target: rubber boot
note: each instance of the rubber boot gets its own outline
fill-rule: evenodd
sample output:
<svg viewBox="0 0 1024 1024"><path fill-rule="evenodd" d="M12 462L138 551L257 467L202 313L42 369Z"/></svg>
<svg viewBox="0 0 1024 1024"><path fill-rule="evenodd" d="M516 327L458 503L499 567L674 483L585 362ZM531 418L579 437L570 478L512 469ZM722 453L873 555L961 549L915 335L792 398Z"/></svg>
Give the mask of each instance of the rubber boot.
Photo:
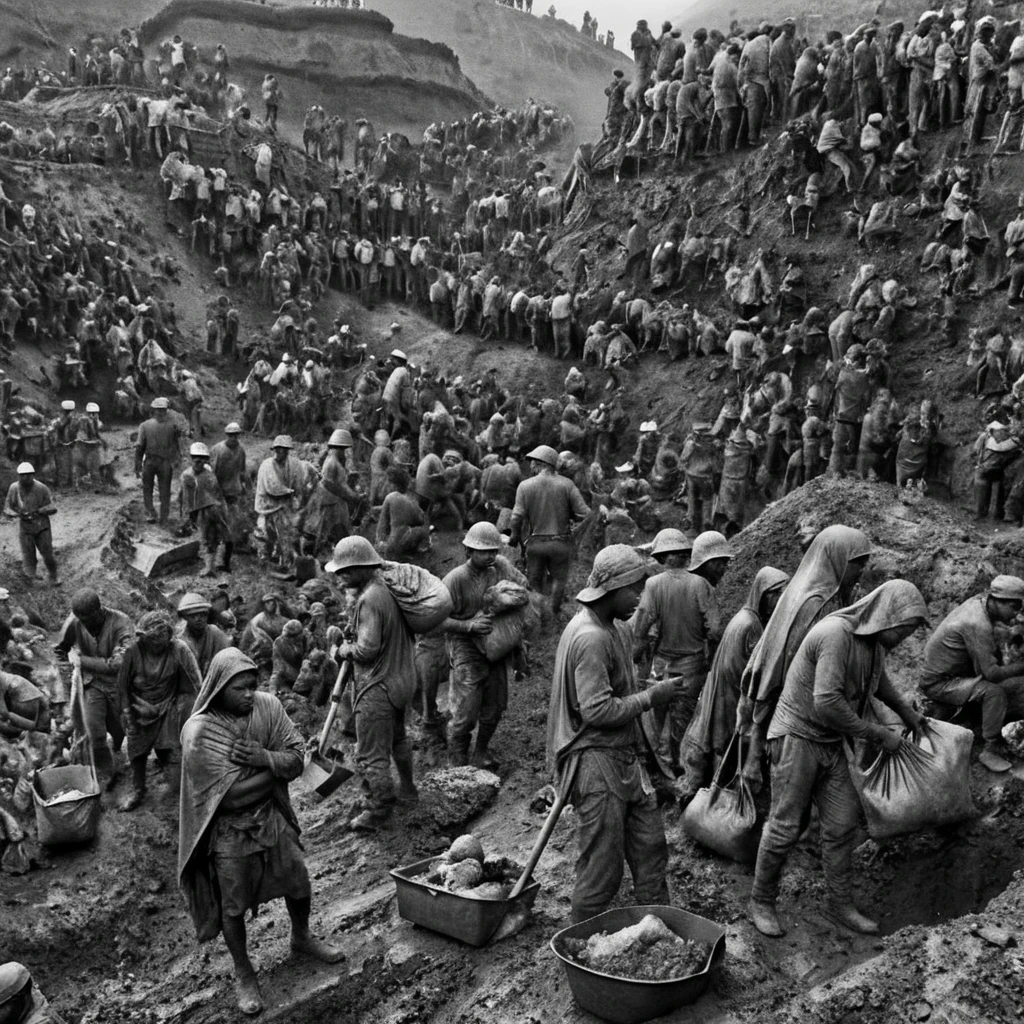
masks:
<svg viewBox="0 0 1024 1024"><path fill-rule="evenodd" d="M760 933L769 937L780 937L785 935L785 930L782 926L778 916L775 904L752 900L748 904L748 913L751 921Z"/></svg>
<svg viewBox="0 0 1024 1024"><path fill-rule="evenodd" d="M480 768L491 769L498 767L498 760L489 752L489 743L496 729L496 724L485 724L481 723L478 728L474 757L474 761Z"/></svg>
<svg viewBox="0 0 1024 1024"><path fill-rule="evenodd" d="M217 572L215 565L216 552L210 552L204 555L204 568L199 574L200 578L205 578L215 576Z"/></svg>
<svg viewBox="0 0 1024 1024"><path fill-rule="evenodd" d="M453 767L460 767L467 766L469 762L469 737L454 737L449 740L448 749L448 755L449 765Z"/></svg>
<svg viewBox="0 0 1024 1024"><path fill-rule="evenodd" d="M223 546L223 556L220 568L226 572L230 571L231 558L233 554L233 543L225 543Z"/></svg>
<svg viewBox="0 0 1024 1024"><path fill-rule="evenodd" d="M849 929L860 934L872 935L879 933L879 924L858 911L851 903L838 904L832 903L830 909L830 915L836 922Z"/></svg>
<svg viewBox="0 0 1024 1024"><path fill-rule="evenodd" d="M142 802L146 793L146 757L139 757L131 762L132 776L132 784L131 789L118 805L118 809L123 812L129 812L135 810Z"/></svg>
<svg viewBox="0 0 1024 1024"><path fill-rule="evenodd" d="M414 779L413 759L410 750L401 754L393 753L394 759L400 782L398 793L398 802L406 804L414 804L419 802L419 794Z"/></svg>

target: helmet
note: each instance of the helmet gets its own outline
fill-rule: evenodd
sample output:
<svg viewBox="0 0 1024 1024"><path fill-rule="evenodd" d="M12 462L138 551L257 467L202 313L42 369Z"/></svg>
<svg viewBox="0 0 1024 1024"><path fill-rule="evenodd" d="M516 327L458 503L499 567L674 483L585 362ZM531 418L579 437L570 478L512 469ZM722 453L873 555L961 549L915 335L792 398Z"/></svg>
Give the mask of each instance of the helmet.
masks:
<svg viewBox="0 0 1024 1024"><path fill-rule="evenodd" d="M323 566L327 572L334 573L347 568L377 566L382 565L382 559L367 539L361 536L355 535L341 539L335 546L332 559Z"/></svg>
<svg viewBox="0 0 1024 1024"><path fill-rule="evenodd" d="M287 352L282 355L282 363L291 363L293 360L291 355Z"/></svg>
<svg viewBox="0 0 1024 1024"><path fill-rule="evenodd" d="M75 410L76 406L75 402L71 400L64 400L61 404L61 409L64 411L71 411Z"/></svg>
<svg viewBox="0 0 1024 1024"><path fill-rule="evenodd" d="M190 447L190 457L200 457L209 458L210 456L209 450L207 446L200 442L193 442Z"/></svg>
<svg viewBox="0 0 1024 1024"><path fill-rule="evenodd" d="M557 467L558 461L558 455L554 449L547 445L540 445L527 454L527 458L542 462L553 467Z"/></svg>
<svg viewBox="0 0 1024 1024"><path fill-rule="evenodd" d="M387 430L379 429L374 432L374 443L378 446L386 446L390 445L390 436Z"/></svg>
<svg viewBox="0 0 1024 1024"><path fill-rule="evenodd" d="M662 554L691 551L695 544L680 530L671 528L661 529L654 539L651 554L655 556Z"/></svg>
<svg viewBox="0 0 1024 1024"><path fill-rule="evenodd" d="M156 410L165 409L169 409L169 400L165 397L156 397L151 404L151 409Z"/></svg>
<svg viewBox="0 0 1024 1024"><path fill-rule="evenodd" d="M275 449L279 448L294 449L294 444L290 436L281 434L275 437L271 447Z"/></svg>
<svg viewBox="0 0 1024 1024"><path fill-rule="evenodd" d="M688 570L693 571L709 561L721 558L733 558L735 553L725 536L716 531L704 531L694 540Z"/></svg>
<svg viewBox="0 0 1024 1024"><path fill-rule="evenodd" d="M408 358L403 351L398 349L394 349L390 354L392 358L407 362Z"/></svg>
<svg viewBox="0 0 1024 1024"><path fill-rule="evenodd" d="M17 470L17 474L30 474L35 472L34 466L28 462L24 462L18 465Z"/></svg>
<svg viewBox="0 0 1024 1024"><path fill-rule="evenodd" d="M194 612L208 612L211 608L211 603L204 597L200 594L194 592L190 592L183 595L178 604L177 611L180 616Z"/></svg>
<svg viewBox="0 0 1024 1024"><path fill-rule="evenodd" d="M499 550L502 545L500 534L496 526L488 522L480 522L471 526L463 540L463 546L472 550Z"/></svg>
<svg viewBox="0 0 1024 1024"><path fill-rule="evenodd" d="M86 413L100 413L100 408L98 404L93 402L89 402L86 407Z"/></svg>
<svg viewBox="0 0 1024 1024"><path fill-rule="evenodd" d="M225 434L238 434L242 433L241 428L238 423L232 422L227 425L224 430Z"/></svg>
<svg viewBox="0 0 1024 1024"><path fill-rule="evenodd" d="M353 447L353 440L351 434L347 429L339 428L333 431L328 441L328 447Z"/></svg>

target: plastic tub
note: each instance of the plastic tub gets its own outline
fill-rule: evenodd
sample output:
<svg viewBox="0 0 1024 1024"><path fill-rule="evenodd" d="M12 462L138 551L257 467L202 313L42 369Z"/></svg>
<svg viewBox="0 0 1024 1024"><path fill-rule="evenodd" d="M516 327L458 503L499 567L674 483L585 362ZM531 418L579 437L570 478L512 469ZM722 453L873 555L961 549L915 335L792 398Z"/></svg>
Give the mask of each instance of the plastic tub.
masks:
<svg viewBox="0 0 1024 1024"><path fill-rule="evenodd" d="M638 906L607 911L588 920L561 930L552 937L550 944L553 951L563 963L575 1001L583 1008L603 1019L621 1024L634 1024L659 1017L697 1000L707 990L711 971L725 956L725 927L706 919L669 906ZM576 963L560 947L564 938L584 939L601 932L611 933L639 923L648 913L658 917L681 938L707 943L712 949L702 971L684 978L661 981L634 980L608 975Z"/></svg>
<svg viewBox="0 0 1024 1024"><path fill-rule="evenodd" d="M477 947L487 944L495 934L508 914L514 909L521 911L531 908L541 887L537 881L530 882L515 900L487 900L461 896L437 886L413 879L425 873L438 858L433 856L407 866L394 869L390 873L396 884L399 916L412 923Z"/></svg>
<svg viewBox="0 0 1024 1024"><path fill-rule="evenodd" d="M67 766L41 769L36 772L33 781L33 794L38 840L42 845L53 846L83 843L92 840L96 834L100 812L100 791L89 768L81 766ZM85 795L79 798L50 803L51 798L62 790L79 790Z"/></svg>

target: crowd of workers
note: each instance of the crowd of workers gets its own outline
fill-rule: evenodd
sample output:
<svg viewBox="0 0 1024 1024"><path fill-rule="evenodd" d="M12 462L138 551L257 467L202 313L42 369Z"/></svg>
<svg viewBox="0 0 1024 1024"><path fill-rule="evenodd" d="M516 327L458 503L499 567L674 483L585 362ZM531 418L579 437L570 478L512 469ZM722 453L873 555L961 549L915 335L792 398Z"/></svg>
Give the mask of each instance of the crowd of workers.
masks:
<svg viewBox="0 0 1024 1024"><path fill-rule="evenodd" d="M290 198L269 142L256 144L251 182L191 162L187 131L150 137L173 223L215 260L218 285L245 284L244 255L260 256L253 280L277 314L270 345L247 345L227 294L209 307L207 350L252 364L239 392L240 420L206 446L199 383L181 364L173 305L146 287L128 255L125 220L79 225L71 214L2 198L0 339L6 349L45 332L63 343L56 390L87 389L94 366L115 365L126 419L141 416L140 388L155 394L134 446L147 519L198 534L205 578L216 579L251 548L273 584L255 603L230 597L230 582L137 617L106 606L92 588L75 592L55 650L7 591L0 591L0 762L5 798L41 767L88 753L125 813L145 802L152 754L180 803L179 874L200 939L223 935L235 966L239 1009L256 1014L263 1002L246 946L244 912L269 898L286 898L296 951L333 963L341 954L309 932L311 892L287 787L301 772L306 741L285 712L326 703L340 667L349 674L344 707L363 790L350 827L369 832L390 828L396 805L418 799L409 720L444 744L450 764L500 768L501 724L516 673L526 669L523 636L494 654L495 594L526 592L545 604L543 621L560 631L548 720L548 752L557 782L576 808L580 850L571 914L582 921L610 905L629 863L637 903L670 903L661 804L689 801L741 739L751 786L770 776L771 802L757 857L749 916L765 936L784 934L777 908L781 872L814 802L821 822L822 863L834 918L860 934L879 930L853 903L851 857L861 811L842 749L844 739L868 741L893 754L910 741L863 711L875 696L913 733L928 728L922 712L980 705L984 767L999 774L1012 766L1001 728L1024 714L1024 664L1001 657L1000 632L1024 611L1024 580L1002 575L939 621L925 644L915 701L885 674L885 654L930 622L924 599L913 583L893 579L860 597L856 587L873 551L862 531L831 525L812 538L793 577L768 565L754 575L746 605L722 628L714 597L751 510L827 470L920 487L947 476L952 451L935 401L900 411L887 364L903 317L925 300L863 262L833 317L811 303L801 266L760 251L738 256L744 225L728 225L720 238L695 215L673 219L652 240L650 211L638 210L622 243L621 288L602 276L599 253L582 248L568 265L552 265L552 239L570 195L553 185L536 151L551 120L535 105L428 130L412 173L385 176L357 139L356 172L339 170L329 191ZM935 300L949 338L959 299L1008 279L1012 305L1021 301L1024 214L1011 217L997 256L978 208L983 184L966 163L921 174L920 135L965 117L964 154L980 143L1003 59L1011 101L1000 145L1017 118L1024 45L985 16L970 25L927 11L912 31L875 25L802 47L791 23L730 37L699 31L688 45L669 26L657 41L642 22L632 40L637 75L610 85L606 142L637 154L650 147L694 159L715 144L760 143L771 119L787 127L801 185L788 206L811 226L834 164L850 192L865 194L875 167L889 198L856 210L865 247L899 231L878 204L911 193L936 227L922 264L938 271ZM340 320L324 342L310 312L331 285L372 303L384 297L429 309L436 323L605 370L604 389L570 366L559 398L520 388L495 369L473 382L414 365L400 348L375 365ZM49 519L65 512L61 492L102 475L100 408L66 399L52 422L0 376L0 418L16 475L3 510L18 526L24 576L34 580L39 556L58 583ZM971 358L987 424L977 442L976 513L1020 517L1024 507L1017 414L1024 346L996 332L972 341ZM721 410L705 423L641 421L634 445L626 405L630 381L651 346L674 360L726 353ZM450 613L425 633L414 631L388 578L391 563L430 567L434 537L457 531L465 559L444 578ZM363 362L342 406L321 403L307 424L331 423L325 446L299 450L281 410L330 389L330 372ZM14 1022L57 1020L20 965L0 965L0 1007ZM581 541L626 525L654 537L648 547L600 542L569 622L561 614ZM659 300L696 274L720 274L735 318ZM275 434L269 457L250 467L244 429ZM443 188L426 188L426 166L445 167ZM7 848L29 841L1 817ZM52 458L53 489L36 478ZM859 149L842 134L852 116Z"/></svg>

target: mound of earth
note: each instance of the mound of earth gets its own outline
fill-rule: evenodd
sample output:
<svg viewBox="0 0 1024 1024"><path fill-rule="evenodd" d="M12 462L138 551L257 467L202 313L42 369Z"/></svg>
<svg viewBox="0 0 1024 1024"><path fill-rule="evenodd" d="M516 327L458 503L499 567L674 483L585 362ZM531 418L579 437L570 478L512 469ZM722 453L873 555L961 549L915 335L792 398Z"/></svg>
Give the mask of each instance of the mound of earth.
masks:
<svg viewBox="0 0 1024 1024"><path fill-rule="evenodd" d="M517 107L531 97L554 106L574 119L580 141L598 138L606 107L605 88L617 67L632 75L632 60L623 53L600 45L566 22L549 18L539 18L497 4L490 0L373 0L373 7L392 20L398 32L447 44L458 56L462 69L488 96L501 105Z"/></svg>

